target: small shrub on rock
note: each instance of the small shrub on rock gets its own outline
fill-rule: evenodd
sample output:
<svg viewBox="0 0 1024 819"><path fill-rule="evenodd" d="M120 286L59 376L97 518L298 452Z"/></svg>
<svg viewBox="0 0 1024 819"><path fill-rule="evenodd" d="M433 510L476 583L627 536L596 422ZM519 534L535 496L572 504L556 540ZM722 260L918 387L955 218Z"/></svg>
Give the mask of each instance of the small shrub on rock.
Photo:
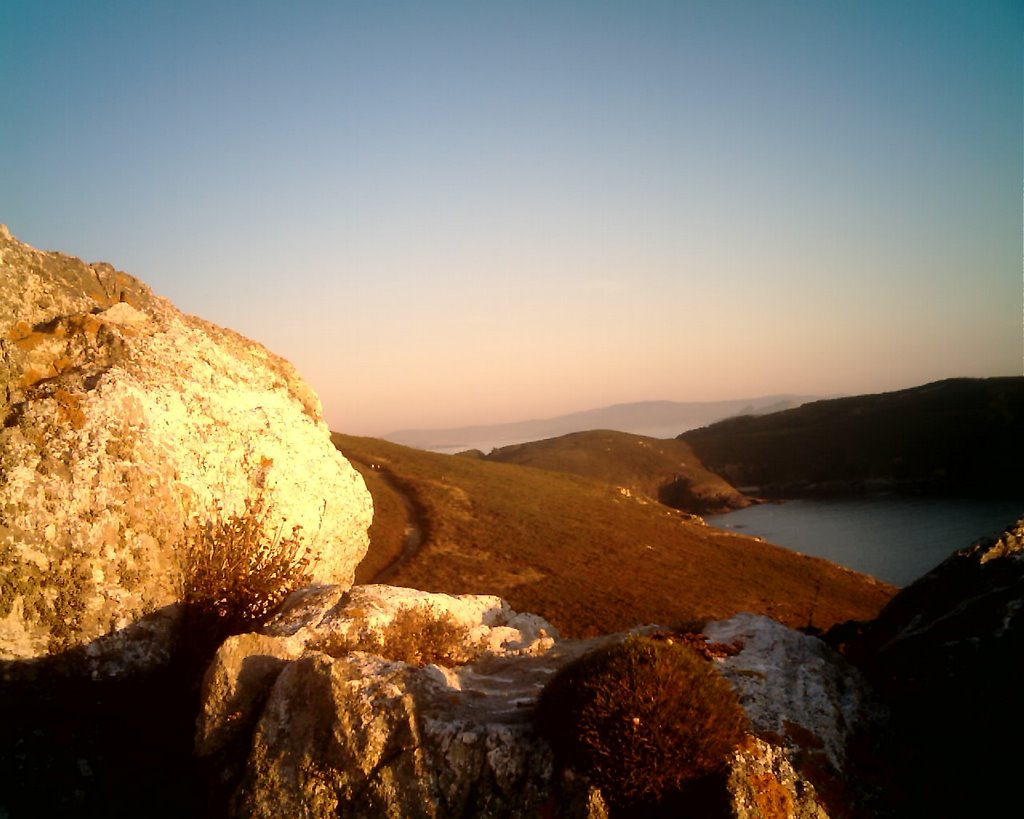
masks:
<svg viewBox="0 0 1024 819"><path fill-rule="evenodd" d="M653 805L725 770L730 755L743 739L747 720L733 689L704 658L686 646L644 638L633 638L587 654L563 668L546 686L539 699L536 716L539 731L548 739L561 766L589 776L612 806L620 810L631 805Z"/></svg>
<svg viewBox="0 0 1024 819"><path fill-rule="evenodd" d="M220 637L240 632L262 620L278 606L287 594L309 582L308 560L303 554L298 527L294 527L289 535L284 535L283 523L269 540L265 534L270 510L262 492L254 498L246 499L244 511L226 516L218 503L206 521L195 520L186 531L182 547L182 599L195 622L211 625Z"/></svg>
<svg viewBox="0 0 1024 819"><path fill-rule="evenodd" d="M482 646L469 641L464 630L448 612L435 613L420 607L408 607L399 610L387 627L380 632L345 638L338 635L331 635L313 647L337 657L355 651L365 651L385 658L419 666L434 663L450 667L467 664L478 658L483 650Z"/></svg>
<svg viewBox="0 0 1024 819"><path fill-rule="evenodd" d="M450 666L462 665L471 661L479 655L479 647L468 643L465 632L449 613L435 614L421 608L404 608L396 614L385 634L384 649L386 656L416 665L435 663Z"/></svg>

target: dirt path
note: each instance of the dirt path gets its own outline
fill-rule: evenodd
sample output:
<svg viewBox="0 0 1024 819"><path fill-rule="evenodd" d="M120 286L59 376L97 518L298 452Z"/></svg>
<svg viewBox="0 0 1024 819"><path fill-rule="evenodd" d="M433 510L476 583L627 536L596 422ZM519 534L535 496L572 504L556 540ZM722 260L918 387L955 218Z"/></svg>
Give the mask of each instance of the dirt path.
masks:
<svg viewBox="0 0 1024 819"><path fill-rule="evenodd" d="M370 464L370 467L380 479L402 502L405 508L407 521L403 537L401 553L386 566L374 575L370 582L375 583L388 583L405 563L420 550L424 540L424 527L422 516L411 496L404 490L391 472L383 466Z"/></svg>

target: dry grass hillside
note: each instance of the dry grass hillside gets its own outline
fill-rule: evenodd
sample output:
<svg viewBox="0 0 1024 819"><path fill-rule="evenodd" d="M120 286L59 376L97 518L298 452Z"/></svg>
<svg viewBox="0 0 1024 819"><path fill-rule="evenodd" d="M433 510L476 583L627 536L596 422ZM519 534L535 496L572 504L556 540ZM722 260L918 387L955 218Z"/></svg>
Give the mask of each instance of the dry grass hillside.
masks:
<svg viewBox="0 0 1024 819"><path fill-rule="evenodd" d="M512 463L587 477L630 489L632 493L642 495L677 509L698 514L722 513L749 505L751 501L719 476L705 468L688 443L675 439L666 440L609 430L595 430L495 449L481 458L489 461Z"/></svg>
<svg viewBox="0 0 1024 819"><path fill-rule="evenodd" d="M357 582L383 581L432 591L499 594L517 609L544 615L566 635L581 636L610 632L646 623L665 624L724 617L744 610L766 614L790 625L826 627L842 620L872 618L895 591L892 587L825 561L703 525L670 508L598 480L518 465L425 452L380 440L334 434L334 443L364 475L376 505L369 554L357 572Z"/></svg>

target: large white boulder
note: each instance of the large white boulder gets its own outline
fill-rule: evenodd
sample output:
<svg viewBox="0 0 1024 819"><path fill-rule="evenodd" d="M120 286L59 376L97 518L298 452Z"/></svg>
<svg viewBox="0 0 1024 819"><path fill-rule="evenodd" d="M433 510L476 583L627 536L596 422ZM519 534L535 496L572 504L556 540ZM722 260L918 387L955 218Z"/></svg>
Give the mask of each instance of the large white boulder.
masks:
<svg viewBox="0 0 1024 819"><path fill-rule="evenodd" d="M373 504L360 476L332 445L317 396L286 361L236 333L182 313L137 280L108 266L36 250L16 240L0 225L0 660L32 658L88 645L93 656L119 655L127 665L150 665L165 653L180 591L180 544L187 525L210 516L219 504L226 516L243 511L246 500L262 495L270 510L265 537L297 527L315 581L349 585L366 549Z"/></svg>

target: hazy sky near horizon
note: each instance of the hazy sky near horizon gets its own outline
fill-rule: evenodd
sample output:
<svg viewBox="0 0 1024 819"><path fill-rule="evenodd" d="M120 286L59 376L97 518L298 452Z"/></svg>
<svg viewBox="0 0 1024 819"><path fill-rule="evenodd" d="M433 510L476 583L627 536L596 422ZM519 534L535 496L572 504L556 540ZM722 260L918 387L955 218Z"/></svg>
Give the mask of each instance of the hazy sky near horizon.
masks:
<svg viewBox="0 0 1024 819"><path fill-rule="evenodd" d="M236 329L291 360L321 396L331 428L358 434L536 418L615 403L650 399L709 400L782 393L848 394L896 389L951 376L1015 375L1022 372L1022 4L1018 2L832 2L828 0L745 2L256 2L6 0L0 12L0 218L22 242L113 264L137 276L183 310Z"/></svg>

